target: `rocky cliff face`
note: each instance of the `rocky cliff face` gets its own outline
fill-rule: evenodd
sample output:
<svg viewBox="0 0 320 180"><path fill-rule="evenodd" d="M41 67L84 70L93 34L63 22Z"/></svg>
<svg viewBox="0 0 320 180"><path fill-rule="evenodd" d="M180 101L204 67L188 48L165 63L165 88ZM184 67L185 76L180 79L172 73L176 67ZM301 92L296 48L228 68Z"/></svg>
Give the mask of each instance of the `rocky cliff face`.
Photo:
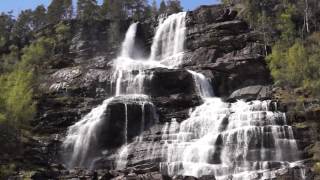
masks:
<svg viewBox="0 0 320 180"><path fill-rule="evenodd" d="M263 37L261 33L251 30L247 23L237 17L237 12L218 6L203 6L186 14L186 32L185 53L183 61L179 69L154 68L145 72L153 75L152 81L146 83L144 91L151 95L148 106L142 111L135 103L126 103L121 99L115 99L108 107L107 116L112 123L108 130L98 131L104 135L98 137L104 137L102 146L112 149L99 159L95 159L95 167L103 169L114 169L115 148L120 147L123 142L123 137L119 133L123 129L125 120L123 116L125 110L130 118L128 133L129 141L133 141L134 136L141 135L143 142L129 154L129 168L122 171L109 171L103 170L95 172L78 170L70 171L62 170L58 167L51 167L50 173L38 173L34 178L40 178L45 175L52 176L62 176L66 178L78 177L93 178L101 175L105 179L115 178L122 179L137 179L141 178L150 179L162 179L166 178L158 173L159 169L158 163L161 152L161 133L166 122L176 121L181 122L189 117L189 109L202 104L202 100L196 92L192 75L185 70L188 69L205 74L210 80L214 89L215 95L221 97L227 101L232 102L238 99L253 100L273 99L272 82L265 60L266 48L263 43ZM122 38L114 39L108 35L113 28L112 22L98 22L92 26L82 25L74 30L72 44L70 48L71 61L64 65L48 67L42 77L43 81L39 85L43 93L39 98L37 119L33 122L36 132L50 137L44 138L46 153L50 155L48 161L52 163L62 163L59 149L60 143L68 127L78 121L94 107L115 93L115 86L112 80L113 69L110 62L119 52L119 45ZM144 56L149 53L150 46L155 28L148 21L139 25L137 33L137 46L145 50L139 55ZM294 132L302 135L299 145L303 149L315 141L309 139L310 133L309 129L299 128ZM142 133L140 127L142 116L155 120L149 123L144 122L144 128L153 127ZM129 22L123 22L120 28L120 37L124 37L125 30L129 27ZM147 159L140 154L148 154L150 144L153 144L152 157ZM295 175L296 171L292 170L284 179L290 179ZM201 179L211 179L215 177L204 177ZM159 116L154 116L154 110ZM177 180L184 177L176 177Z"/></svg>
<svg viewBox="0 0 320 180"><path fill-rule="evenodd" d="M211 78L215 88L215 95L223 97L232 100L239 98L256 99L264 99L269 97L265 85L271 85L271 78L264 59L265 54L266 54L262 39L262 34L250 30L246 22L236 18L236 12L227 10L220 6L204 6L196 10L187 14L187 28L186 53L181 68L186 68L202 72L208 77ZM39 109L39 122L35 123L41 132L41 125L45 122L45 132L51 131L54 133L60 130L78 120L83 114L87 112L104 99L110 96L114 93L115 89L111 84L111 78L112 70L110 64L111 60L119 53L119 45L121 40L113 41L108 38L108 32L113 24L101 23L94 26L85 26L81 27L74 32L74 37L70 49L70 53L74 54L73 63L63 67L48 69L40 86L45 94L40 98ZM190 89L194 85L187 85L192 81L189 74L181 70L168 70L154 69L155 75L158 77L149 87L155 88L147 90L156 98L166 96L173 94L191 94ZM137 38L140 46L146 47L145 53L149 51L153 28L150 23L143 23L138 27ZM129 23L125 22L120 37L124 37L125 30ZM165 83L162 90L155 86ZM52 130L48 129L48 124L52 124ZM179 86L172 86L179 82ZM176 79L169 79L181 76ZM182 89L172 89L177 87ZM60 124L62 128L59 129Z"/></svg>

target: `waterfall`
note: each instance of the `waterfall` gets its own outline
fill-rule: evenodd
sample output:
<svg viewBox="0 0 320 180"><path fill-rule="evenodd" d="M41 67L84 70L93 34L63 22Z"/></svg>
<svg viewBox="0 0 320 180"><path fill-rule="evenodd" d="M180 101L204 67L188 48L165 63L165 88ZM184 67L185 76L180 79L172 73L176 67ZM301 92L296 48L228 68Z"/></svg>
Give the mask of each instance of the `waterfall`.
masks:
<svg viewBox="0 0 320 180"><path fill-rule="evenodd" d="M290 167L290 163L300 160L296 142L293 136L292 127L287 124L284 113L269 110L270 101L256 101L248 102L240 101L231 104L223 102L220 98L205 98L204 104L196 108L191 114L189 118L181 123L177 131L172 134L178 134L170 139L165 140L171 142L166 145L167 157L166 161L161 163L161 171L171 176L180 174L189 176L200 177L206 175L213 175L218 179L227 179L231 177L234 179L244 180L258 178L265 179L274 178L274 174L281 169ZM270 170L273 168L277 170Z"/></svg>
<svg viewBox="0 0 320 180"><path fill-rule="evenodd" d="M90 166L90 162L99 153L97 148L98 144L97 139L98 129L100 125L104 120L104 114L108 107L108 104L115 98L111 97L113 98L106 99L102 104L95 108L78 122L68 128L67 135L63 143L62 147L65 152L64 159L68 167L86 167ZM119 59L129 59L133 49L134 45L135 36L137 28L137 23L133 23L129 28L127 32L124 40L122 44L121 53L119 57L114 61L119 61ZM116 71L117 76L116 79L116 96L120 95L121 91L121 83L123 75L122 69ZM127 135L125 134L124 137L127 144ZM127 114L125 124L127 125ZM123 132L127 134L127 129Z"/></svg>
<svg viewBox="0 0 320 180"><path fill-rule="evenodd" d="M174 67L178 66L181 62L183 57L184 47L185 33L186 29L185 24L185 20L186 12L182 12L180 13L174 14L170 16L165 19L163 18L159 20L159 25L155 34L152 46L151 47L151 54L149 60L160 60L164 64L170 67Z"/></svg>
<svg viewBox="0 0 320 180"><path fill-rule="evenodd" d="M91 110L92 111L81 119L81 120L70 127L67 132L67 135L62 145L64 150L68 152L65 158L65 162L67 162L68 167L73 167L78 166L82 167L90 165L88 163L93 157L95 153L95 148L98 144L97 139L97 134L98 128L100 124L104 118L104 115L109 103L114 99L112 98L106 100L99 106Z"/></svg>
<svg viewBox="0 0 320 180"><path fill-rule="evenodd" d="M133 23L128 29L121 47L121 52L117 58L113 62L113 69L112 84L115 84L115 96L122 96L126 99L131 99L131 101L135 101L136 96L144 93L144 81L148 78L143 70L159 67L163 67L170 68L156 58L152 59L152 55L150 56L149 60L141 59L133 59L132 54L134 49L136 34L138 23ZM92 158L99 153L95 147L98 143L96 140L97 130L101 122L104 121L104 114L108 106L108 103L114 99L112 98L106 100L103 104L94 109L77 123L69 127L65 141L63 143L63 148L66 153L65 161L69 167L87 167ZM183 49L184 35L185 28L184 21L185 13L181 13L175 15L169 16L159 27L156 34L160 37L156 37L155 39L151 54L155 55L154 51L158 52L158 44L163 43L163 44L172 45L175 51L171 51L168 47L166 50L160 50L167 55L161 56L163 59L174 55L174 53L182 53ZM125 145L120 149L118 158L119 162L117 166L123 168L126 164L126 159L129 151L127 145L128 141L127 133L128 123L127 104L125 104L126 116L124 135L124 139ZM144 104L150 104L149 100L140 105L144 114ZM169 34L170 38L163 38L166 36L165 31L170 30ZM145 123L146 120L143 113L142 122ZM141 124L141 129L143 129L145 124Z"/></svg>
<svg viewBox="0 0 320 180"><path fill-rule="evenodd" d="M122 44L120 57L130 58L134 49L134 45L136 35L137 27L138 23L133 23L128 29L124 40Z"/></svg>
<svg viewBox="0 0 320 180"><path fill-rule="evenodd" d="M207 175L213 175L218 179L224 180L231 179L236 180L267 179L274 178L281 170L291 167L298 161L300 156L292 128L287 122L285 114L278 111L271 101L258 101L227 103L214 96L212 84L203 74L189 70L188 71L193 77L198 94L203 100L203 104L191 110L189 118L182 122L178 122L173 117L171 122L162 123L156 122L157 117L155 108L149 97L144 91L144 82L152 77L146 74L145 70L158 67L169 68L177 68L183 60L184 45L186 30L185 17L187 13L181 12L160 20L152 43L150 57L146 59L135 59L131 57L135 44L136 33L138 24L134 23L129 28L123 41L120 55L113 62L112 84L116 87L114 97L108 99L85 116L80 121L69 127L63 146L64 150L69 152L65 160L69 167L88 167L93 158L102 154L98 151L97 133L101 124L105 120L105 113L110 103L116 99L124 103L124 129L122 133L123 138L123 145L116 150L116 169L123 169L130 165L129 155L139 152L138 156L142 158L144 162L151 161L156 161L160 163L160 172L170 176L181 175L199 177ZM135 140L129 139L130 119L130 107L133 103L140 107L141 117L139 127L140 131ZM143 134L147 128L156 128L161 125L158 136L151 142L145 142ZM152 117L146 117L147 111L152 111ZM138 151L142 145L148 147L143 151Z"/></svg>
<svg viewBox="0 0 320 180"><path fill-rule="evenodd" d="M196 87L197 85L198 93L199 93L201 97L205 98L206 97L210 97L214 96L214 92L212 87L209 81L203 74L195 72L195 71L188 70L188 72L192 74L195 81Z"/></svg>

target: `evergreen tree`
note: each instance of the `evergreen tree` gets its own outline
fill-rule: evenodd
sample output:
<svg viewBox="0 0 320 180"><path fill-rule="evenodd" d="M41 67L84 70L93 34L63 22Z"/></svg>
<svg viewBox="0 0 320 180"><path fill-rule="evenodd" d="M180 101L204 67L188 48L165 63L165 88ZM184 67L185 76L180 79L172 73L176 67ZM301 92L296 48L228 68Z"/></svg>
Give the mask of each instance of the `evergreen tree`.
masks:
<svg viewBox="0 0 320 180"><path fill-rule="evenodd" d="M55 24L64 19L70 19L72 16L72 0L52 0L51 4L48 7L48 12L47 14L49 23L51 23Z"/></svg>
<svg viewBox="0 0 320 180"><path fill-rule="evenodd" d="M21 47L28 43L32 37L32 22L33 14L32 10L28 9L21 12L16 21L12 30L12 32L11 36L14 37L15 42Z"/></svg>
<svg viewBox="0 0 320 180"><path fill-rule="evenodd" d="M72 0L64 0L64 14L63 18L66 19L72 19L73 13L73 9Z"/></svg>
<svg viewBox="0 0 320 180"><path fill-rule="evenodd" d="M88 20L98 19L99 17L99 7L96 0L78 0L77 7L77 18L84 21L90 21Z"/></svg>
<svg viewBox="0 0 320 180"><path fill-rule="evenodd" d="M2 69L0 71L1 72L3 73L10 72L14 69L15 65L19 62L20 54L18 47L14 45L12 45L9 47L10 53L8 54L4 54L1 59L1 63L0 66Z"/></svg>
<svg viewBox="0 0 320 180"><path fill-rule="evenodd" d="M111 15L110 14L112 10L111 8L112 4L112 0L104 0L102 5L101 8L100 13L103 18L111 19L110 18Z"/></svg>
<svg viewBox="0 0 320 180"><path fill-rule="evenodd" d="M63 10L64 4L65 3L61 0L52 0L51 4L48 7L48 14L47 12L48 22L51 23L55 24L57 23L61 20L63 19L65 13L64 12L64 8Z"/></svg>
<svg viewBox="0 0 320 180"><path fill-rule="evenodd" d="M47 22L46 15L46 10L44 6L42 5L38 6L37 7L33 12L32 17L32 28L33 30L37 30L43 27L44 27Z"/></svg>
<svg viewBox="0 0 320 180"><path fill-rule="evenodd" d="M132 0L130 8L130 10L132 13L132 17L133 19L138 21L144 19L149 15L148 12L148 8L149 8L147 0Z"/></svg>
<svg viewBox="0 0 320 180"><path fill-rule="evenodd" d="M8 47L11 34L12 29L14 25L15 21L10 13L6 14L7 13L1 13L0 16L0 53L6 51L8 51L9 45Z"/></svg>
<svg viewBox="0 0 320 180"><path fill-rule="evenodd" d="M158 9L156 0L153 0L151 5L151 9L152 17L154 18L158 16Z"/></svg>
<svg viewBox="0 0 320 180"><path fill-rule="evenodd" d="M164 0L162 0L160 4L159 13L159 14L163 14L167 12L167 6Z"/></svg>
<svg viewBox="0 0 320 180"><path fill-rule="evenodd" d="M110 0L110 19L116 20L120 20L125 19L128 17L127 5L129 4L130 0L120 0L122 1L114 0Z"/></svg>
<svg viewBox="0 0 320 180"><path fill-rule="evenodd" d="M167 3L167 12L168 14L172 14L177 13L183 11L183 9L181 5L180 0L168 0Z"/></svg>

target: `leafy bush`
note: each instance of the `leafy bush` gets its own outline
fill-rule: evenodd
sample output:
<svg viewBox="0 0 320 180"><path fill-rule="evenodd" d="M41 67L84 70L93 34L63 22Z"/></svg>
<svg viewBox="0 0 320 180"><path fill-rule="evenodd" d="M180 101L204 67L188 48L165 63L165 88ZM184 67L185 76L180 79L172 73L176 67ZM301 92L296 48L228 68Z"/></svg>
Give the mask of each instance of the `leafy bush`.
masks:
<svg viewBox="0 0 320 180"><path fill-rule="evenodd" d="M267 61L272 75L274 79L276 84L284 86L288 86L296 88L298 87L302 87L310 91L315 95L320 95L320 34L319 32L315 33L306 40L305 41L297 40L292 46L288 46L286 42L280 41L276 43L273 47L273 52L267 57Z"/></svg>

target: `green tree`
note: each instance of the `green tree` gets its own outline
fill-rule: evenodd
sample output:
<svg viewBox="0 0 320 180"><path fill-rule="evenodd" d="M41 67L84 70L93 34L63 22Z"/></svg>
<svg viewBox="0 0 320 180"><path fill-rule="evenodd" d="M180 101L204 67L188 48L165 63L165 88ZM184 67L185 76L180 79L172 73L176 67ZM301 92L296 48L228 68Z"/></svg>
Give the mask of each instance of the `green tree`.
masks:
<svg viewBox="0 0 320 180"><path fill-rule="evenodd" d="M167 0L167 12L168 14L172 14L177 13L183 11L183 9L181 5L180 0Z"/></svg>
<svg viewBox="0 0 320 180"><path fill-rule="evenodd" d="M147 0L131 0L129 8L129 11L131 11L132 17L133 19L137 21L142 20L149 16L149 6Z"/></svg>
<svg viewBox="0 0 320 180"><path fill-rule="evenodd" d="M33 76L32 72L28 72L18 69L6 76L5 81L5 91L4 95L6 96L5 100L5 104L6 116L14 126L19 126L25 124L32 119L34 115L36 110L35 108L35 104L33 100L33 93L32 84Z"/></svg>
<svg viewBox="0 0 320 180"><path fill-rule="evenodd" d="M22 61L18 64L19 68L28 71L33 71L37 72L37 71L42 63L52 57L54 52L55 41L51 38L49 38L41 37L30 45L22 49L23 54L21 60Z"/></svg>
<svg viewBox="0 0 320 180"><path fill-rule="evenodd" d="M153 0L151 5L151 9L152 17L155 18L158 16L158 9L156 0Z"/></svg>
<svg viewBox="0 0 320 180"><path fill-rule="evenodd" d="M37 7L33 12L32 17L32 29L34 30L38 30L46 25L47 21L46 16L46 8L42 5L38 6Z"/></svg>
<svg viewBox="0 0 320 180"><path fill-rule="evenodd" d="M77 7L77 18L81 20L86 21L97 19L99 19L99 6L97 4L96 0L78 0Z"/></svg>
<svg viewBox="0 0 320 180"><path fill-rule="evenodd" d="M112 4L112 0L104 0L100 10L100 13L103 18L110 19L112 8L111 10Z"/></svg>
<svg viewBox="0 0 320 180"><path fill-rule="evenodd" d="M10 53L8 54L4 54L1 59L2 61L1 67L2 67L1 71L0 72L4 73L6 72L10 72L14 69L15 65L19 62L20 54L20 52L17 46L13 45L11 45L9 49L10 51Z"/></svg>
<svg viewBox="0 0 320 180"><path fill-rule="evenodd" d="M16 44L18 44L19 47L21 47L29 43L32 38L33 38L32 33L32 20L33 14L32 10L28 9L23 11L22 11L18 17L17 20L14 25L12 30L11 35L13 38Z"/></svg>
<svg viewBox="0 0 320 180"><path fill-rule="evenodd" d="M1 13L0 16L0 53L4 51L7 51L7 49L9 46L9 42L13 26L14 26L15 21L11 13L5 14L7 13Z"/></svg>
<svg viewBox="0 0 320 180"><path fill-rule="evenodd" d="M73 11L72 4L72 0L52 0L51 4L48 7L48 14L47 12L48 22L54 24L55 24L64 19L71 19L72 17Z"/></svg>
<svg viewBox="0 0 320 180"><path fill-rule="evenodd" d="M70 24L65 22L60 22L55 26L56 40L55 47L55 51L61 52L66 54L69 49L70 42L72 38L71 29ZM52 45L52 41L51 44ZM52 48L54 47L50 47Z"/></svg>
<svg viewBox="0 0 320 180"><path fill-rule="evenodd" d="M125 3L128 1L120 1L114 0L112 1L111 2L111 6L110 17L111 19L120 20L126 19L128 17L128 13L126 9L126 5L129 3Z"/></svg>
<svg viewBox="0 0 320 180"><path fill-rule="evenodd" d="M167 6L164 0L162 0L160 4L159 13L159 14L163 14L167 12Z"/></svg>
<svg viewBox="0 0 320 180"><path fill-rule="evenodd" d="M278 30L282 31L281 32L281 39L287 42L288 43L293 43L296 37L296 30L295 25L292 19L293 19L293 16L296 11L296 9L294 5L289 4L285 11L280 14L279 18L279 22L277 26Z"/></svg>

